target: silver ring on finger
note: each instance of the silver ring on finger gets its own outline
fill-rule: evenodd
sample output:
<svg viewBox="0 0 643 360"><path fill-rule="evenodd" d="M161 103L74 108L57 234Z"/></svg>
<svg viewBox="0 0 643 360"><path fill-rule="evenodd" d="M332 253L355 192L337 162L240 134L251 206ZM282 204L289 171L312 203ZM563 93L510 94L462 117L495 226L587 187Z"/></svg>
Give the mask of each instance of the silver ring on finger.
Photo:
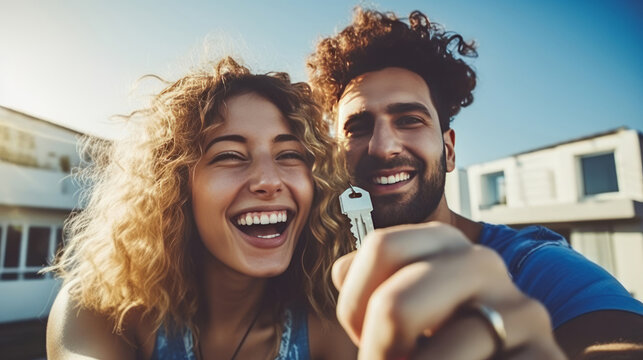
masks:
<svg viewBox="0 0 643 360"><path fill-rule="evenodd" d="M505 351L507 340L507 334L503 319L499 312L498 312L492 308L477 302L470 305L470 308L478 314L484 319L492 333L494 338L495 344L494 354L492 358L494 358Z"/></svg>

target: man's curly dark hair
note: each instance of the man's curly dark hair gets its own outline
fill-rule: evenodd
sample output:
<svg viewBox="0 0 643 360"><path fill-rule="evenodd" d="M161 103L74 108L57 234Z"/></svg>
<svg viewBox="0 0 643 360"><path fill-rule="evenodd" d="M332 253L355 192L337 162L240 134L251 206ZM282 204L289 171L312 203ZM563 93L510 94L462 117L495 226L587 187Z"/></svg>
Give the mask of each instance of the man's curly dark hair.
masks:
<svg viewBox="0 0 643 360"><path fill-rule="evenodd" d="M436 107L443 132L450 128L450 122L459 111L473 102L473 90L476 84L476 73L461 57L477 57L475 43L464 41L461 35L446 31L439 24L431 23L426 15L419 11L413 11L408 18L408 24L398 18L392 13L385 13L357 7L355 11L353 22L336 36L323 39L318 44L315 52L308 59L307 63L311 85L320 93L325 111L336 116L336 106L349 82L359 75L389 67L401 67L416 73L424 79L430 89L433 103Z"/></svg>

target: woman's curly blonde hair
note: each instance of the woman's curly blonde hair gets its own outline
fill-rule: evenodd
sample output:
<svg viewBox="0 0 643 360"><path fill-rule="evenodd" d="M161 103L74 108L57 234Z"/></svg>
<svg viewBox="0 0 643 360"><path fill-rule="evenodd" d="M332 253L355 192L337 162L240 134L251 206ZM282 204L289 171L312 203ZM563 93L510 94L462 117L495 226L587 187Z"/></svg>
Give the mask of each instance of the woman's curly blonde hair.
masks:
<svg viewBox="0 0 643 360"><path fill-rule="evenodd" d="M116 331L122 331L125 317L134 309L151 318L156 326L171 324L177 328L194 327L194 319L202 299L196 278L200 264L199 250L204 248L198 236L192 213L189 174L203 153L201 146L204 131L223 122L220 111L226 99L246 93L255 93L274 103L282 112L293 132L306 148L311 163L314 185L314 199L307 225L303 231L289 267L283 274L270 280L271 303L277 315L289 301L301 300L318 314L327 316L334 311L336 293L330 281L331 267L335 259L353 249L344 218L339 212L338 195L347 185L345 165L337 155L337 146L329 135L327 123L322 120L321 110L306 83L292 83L286 73L254 75L245 67L228 57L171 83L152 99L151 107L131 113L128 117L135 129L128 138L114 142L86 139L83 153L90 158L77 174L85 185L84 208L66 221L65 228L68 242L50 269L64 280L73 299L81 306L108 316L113 320Z"/></svg>

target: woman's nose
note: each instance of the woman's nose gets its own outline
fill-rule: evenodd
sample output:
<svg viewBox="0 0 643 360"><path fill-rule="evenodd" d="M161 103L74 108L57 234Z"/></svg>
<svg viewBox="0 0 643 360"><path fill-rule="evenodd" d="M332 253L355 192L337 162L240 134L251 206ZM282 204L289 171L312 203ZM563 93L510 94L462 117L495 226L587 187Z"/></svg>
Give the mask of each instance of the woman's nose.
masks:
<svg viewBox="0 0 643 360"><path fill-rule="evenodd" d="M250 181L249 188L251 192L264 197L271 197L280 192L284 186L278 170L272 162L268 163L264 161L258 163L253 169L253 173Z"/></svg>

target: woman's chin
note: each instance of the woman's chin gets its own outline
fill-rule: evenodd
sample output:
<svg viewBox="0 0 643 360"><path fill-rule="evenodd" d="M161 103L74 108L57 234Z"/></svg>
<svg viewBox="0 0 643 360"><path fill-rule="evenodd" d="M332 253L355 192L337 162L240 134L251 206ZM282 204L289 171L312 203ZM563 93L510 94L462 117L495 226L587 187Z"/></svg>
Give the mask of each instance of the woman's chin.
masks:
<svg viewBox="0 0 643 360"><path fill-rule="evenodd" d="M284 273L288 269L289 262L285 262L279 261L266 263L266 261L263 261L259 264L251 262L249 267L244 273L249 276L257 278L270 278L278 276Z"/></svg>

